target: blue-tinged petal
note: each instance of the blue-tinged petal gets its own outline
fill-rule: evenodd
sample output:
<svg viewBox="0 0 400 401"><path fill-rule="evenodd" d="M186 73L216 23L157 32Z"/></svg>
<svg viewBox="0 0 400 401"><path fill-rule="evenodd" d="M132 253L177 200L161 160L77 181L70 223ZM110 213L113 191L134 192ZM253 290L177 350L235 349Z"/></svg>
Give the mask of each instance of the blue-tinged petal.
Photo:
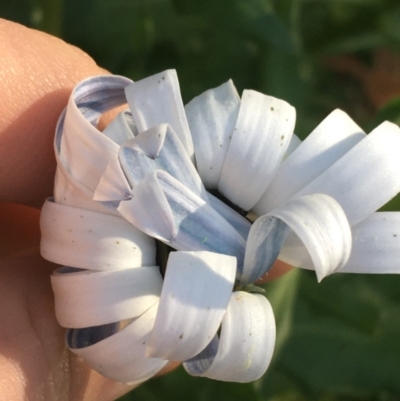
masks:
<svg viewBox="0 0 400 401"><path fill-rule="evenodd" d="M240 235L246 240L251 226L251 222L219 199L210 193L207 193L208 200L211 207L215 209L224 219L228 221L229 224L233 226Z"/></svg>
<svg viewBox="0 0 400 401"><path fill-rule="evenodd" d="M221 333L219 343L215 337L208 347L199 355L184 363L184 367L189 374L225 381L234 381L243 383L256 380L264 374L271 360L275 343L276 332L274 316L271 306L266 298L261 295L238 291L233 293L225 315L222 321Z"/></svg>
<svg viewBox="0 0 400 401"><path fill-rule="evenodd" d="M147 356L178 361L183 361L196 355L205 348L217 332L231 296L236 272L236 258L230 256L208 252L171 252L169 257L157 315L154 326L147 345Z"/></svg>
<svg viewBox="0 0 400 401"><path fill-rule="evenodd" d="M201 198L197 196L178 181L165 172L159 170L147 176L139 185L133 189L133 196L131 200L121 202L118 209L122 216L145 233L154 237L166 243L177 250L190 251L199 251L203 250L235 256L238 260L238 269L241 269L243 261L245 242L241 236L229 223Z"/></svg>
<svg viewBox="0 0 400 401"><path fill-rule="evenodd" d="M162 286L162 278L158 266L149 266L130 269L106 271L92 271L86 270L64 273L64 269L57 269L50 278L55 298L55 310L57 319L62 327L77 328L82 328L90 326L99 326L136 317L142 314L152 306L158 302Z"/></svg>
<svg viewBox="0 0 400 401"><path fill-rule="evenodd" d="M365 133L362 130L348 115L341 110L337 109L322 121L314 130L280 166L274 178L260 200L252 210L259 215L265 214L284 203L296 193L322 173L345 154L365 137Z"/></svg>
<svg viewBox="0 0 400 401"><path fill-rule="evenodd" d="M117 210L124 218L136 227L148 235L167 243L172 243L177 234L178 229L174 217L174 212L171 210L170 203L163 189L157 175L161 173L156 171L145 176L138 185L133 188L131 199L121 202Z"/></svg>
<svg viewBox="0 0 400 401"><path fill-rule="evenodd" d="M354 273L388 274L392 273L400 274L400 212L378 212L370 215L363 221L352 227L352 234L353 242L352 251L349 260L346 264L339 272Z"/></svg>
<svg viewBox="0 0 400 401"><path fill-rule="evenodd" d="M274 176L288 147L294 128L296 115L294 108L284 101L246 89L243 93L238 116L234 130L225 158L218 186L219 192L232 202L245 210L250 210L259 200Z"/></svg>
<svg viewBox="0 0 400 401"><path fill-rule="evenodd" d="M350 224L355 225L377 210L400 192L400 128L395 124L388 122L384 122L374 130L308 185L294 195L295 197L318 192L328 194L338 201L345 212Z"/></svg>
<svg viewBox="0 0 400 401"><path fill-rule="evenodd" d="M254 282L268 272L276 260L287 237L290 231L289 226L284 222L278 218L269 215L265 215L257 219L251 228L246 247L243 272L240 278L240 284L245 285Z"/></svg>
<svg viewBox="0 0 400 401"><path fill-rule="evenodd" d="M166 171L197 195L207 201L207 194L200 178L193 164L187 154L181 142L169 124L161 124L153 127L127 142L123 144L119 152L119 157L122 168L126 176L132 187L136 185L148 174L158 169Z"/></svg>
<svg viewBox="0 0 400 401"><path fill-rule="evenodd" d="M82 183L68 169L68 163L64 163L61 159L61 141L64 131L65 109L59 119L57 124L54 144L57 167L55 176L54 191L54 199L56 203L67 205L78 208L86 209L100 212L118 215L116 211L108 210L106 206L97 202L93 201L93 192Z"/></svg>
<svg viewBox="0 0 400 401"><path fill-rule="evenodd" d="M70 173L74 177L93 193L100 178L110 161L118 151L119 146L95 127L101 114L108 110L126 102L124 88L133 81L126 78L109 75L95 77L85 80L76 86L70 97L65 117L60 128L63 133L56 140L56 147L60 149L60 161Z"/></svg>
<svg viewBox="0 0 400 401"><path fill-rule="evenodd" d="M41 255L46 259L56 263L74 267L96 270L127 269L144 265L151 266L155 264L155 246L154 241L120 217L59 204L47 200L42 209L40 225L42 234L41 243Z"/></svg>
<svg viewBox="0 0 400 401"><path fill-rule="evenodd" d="M117 117L103 130L103 134L115 142L116 144L121 145L128 140L138 135L137 127L129 110L125 110L117 115Z"/></svg>
<svg viewBox="0 0 400 401"><path fill-rule="evenodd" d="M154 375L166 365L167 361L156 358L146 358L145 351L149 335L153 327L158 304L156 304L138 318L133 320L121 329L118 324L90 328L86 329L70 330L67 331L67 342L72 352L84 358L88 365L103 375L115 381L126 383L139 383L148 379ZM101 340L95 342L96 337Z"/></svg>
<svg viewBox="0 0 400 401"><path fill-rule="evenodd" d="M302 142L299 137L295 134L293 134L290 141L287 149L283 159L285 159L284 160L298 148Z"/></svg>
<svg viewBox="0 0 400 401"><path fill-rule="evenodd" d="M240 99L232 80L229 81L216 88L208 90L190 101L185 107L189 125L192 136L197 168L205 186L209 189L217 189L224 160L234 128L239 110L240 103Z"/></svg>
<svg viewBox="0 0 400 401"><path fill-rule="evenodd" d="M169 123L180 139L190 158L193 158L194 153L192 140L181 96L178 78L175 70L168 70L133 83L127 87L125 91L130 109L140 133L147 130L153 126L165 123Z"/></svg>
<svg viewBox="0 0 400 401"><path fill-rule="evenodd" d="M293 231L288 237L278 258L295 266L316 270L315 271L319 282L326 276L342 268L348 260L351 252L351 230L344 212L338 203L332 198L323 194L314 194L293 199L286 204L261 217L261 222L270 216L280 219ZM262 235L261 226L254 224L250 233L246 253L243 277L252 276L252 270L259 271L259 265L263 265L263 260L255 258L252 254L261 255L263 253L253 249L253 245L250 240L253 236ZM262 246L262 242L255 239L255 246ZM268 243L268 237L265 242Z"/></svg>
<svg viewBox="0 0 400 401"><path fill-rule="evenodd" d="M123 199L130 199L132 195L132 189L122 168L117 154L109 163L106 169L100 179L93 196L93 200L100 202L107 202L114 201L118 202Z"/></svg>

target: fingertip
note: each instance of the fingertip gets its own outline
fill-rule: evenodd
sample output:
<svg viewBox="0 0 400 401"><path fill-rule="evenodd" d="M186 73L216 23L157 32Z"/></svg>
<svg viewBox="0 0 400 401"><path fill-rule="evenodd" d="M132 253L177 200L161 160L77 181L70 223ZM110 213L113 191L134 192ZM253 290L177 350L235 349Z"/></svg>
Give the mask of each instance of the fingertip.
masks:
<svg viewBox="0 0 400 401"><path fill-rule="evenodd" d="M52 193L55 168L55 161L53 149L54 130L58 117L63 109L74 86L81 80L90 76L108 73L96 64L92 58L81 50L45 33L5 20L0 20L0 89L1 93L0 106L2 113L0 120L0 201L21 203L38 207L42 204L44 199Z"/></svg>

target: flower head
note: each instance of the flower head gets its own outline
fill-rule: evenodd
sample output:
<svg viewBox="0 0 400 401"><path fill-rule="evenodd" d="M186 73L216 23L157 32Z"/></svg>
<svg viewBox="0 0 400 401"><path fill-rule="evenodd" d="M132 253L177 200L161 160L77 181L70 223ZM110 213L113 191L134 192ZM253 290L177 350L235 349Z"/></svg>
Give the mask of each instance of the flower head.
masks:
<svg viewBox="0 0 400 401"><path fill-rule="evenodd" d="M398 239L391 233L398 228L398 213L373 213L400 191L400 129L392 123L384 123L367 136L343 111L333 111L302 144L294 134L295 109L284 101L246 89L240 99L231 81L204 93L183 107L176 71L169 70L134 83L125 78L114 76L93 77L80 83L75 89L57 127L55 148L58 165L53 198L46 201L42 214L42 256L64 266L53 273L52 283L56 298L56 315L61 325L68 328L67 343L71 350L84 358L95 369L116 381L139 382L152 376L169 361L182 361L188 373L221 380L247 382L259 378L267 368L272 356L275 340L275 322L269 301L249 285L268 272L277 258L297 266L315 270L319 280L337 271L386 273L397 272ZM127 101L129 106L102 132L95 128L102 113ZM153 237L177 251L170 252L164 277L156 263L156 246ZM257 216L253 224L245 217L249 211Z"/></svg>

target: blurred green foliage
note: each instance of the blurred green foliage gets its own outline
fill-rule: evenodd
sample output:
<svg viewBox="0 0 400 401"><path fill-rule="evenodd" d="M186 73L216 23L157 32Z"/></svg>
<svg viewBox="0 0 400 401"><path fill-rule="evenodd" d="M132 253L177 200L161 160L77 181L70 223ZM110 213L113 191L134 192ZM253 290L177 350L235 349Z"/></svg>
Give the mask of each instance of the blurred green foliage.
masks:
<svg viewBox="0 0 400 401"><path fill-rule="evenodd" d="M0 0L0 16L55 34L85 50L101 65L115 73L128 76L135 80L167 68L177 68L185 101L207 89L232 78L239 90L250 88L286 99L297 108L298 118L296 132L303 138L333 109L339 107L345 110L364 128L369 130L387 118L400 124L400 98L394 86L377 100L377 95L394 69L381 69L378 49L388 49L395 58L400 49L400 3L396 0L113 0ZM396 276L373 276L333 275L319 285L311 272L295 270L286 276L265 286L277 319L277 347L271 367L263 378L254 383L244 385L217 382L188 376L182 368L169 375L151 380L120 400L126 401L203 401L216 399L220 401L301 401L309 400L332 401L394 401L400 399L400 278ZM399 210L397 198L388 208ZM367 77L375 77L373 87ZM382 98L390 102L383 106Z"/></svg>

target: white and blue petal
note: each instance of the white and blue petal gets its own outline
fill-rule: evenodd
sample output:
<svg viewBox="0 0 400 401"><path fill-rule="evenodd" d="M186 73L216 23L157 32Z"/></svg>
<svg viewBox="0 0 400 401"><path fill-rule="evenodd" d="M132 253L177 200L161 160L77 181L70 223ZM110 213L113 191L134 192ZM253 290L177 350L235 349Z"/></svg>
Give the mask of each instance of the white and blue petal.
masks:
<svg viewBox="0 0 400 401"><path fill-rule="evenodd" d="M148 175L133 189L132 199L121 202L118 208L119 213L127 220L145 233L166 243L175 249L185 251L198 251L202 250L220 253L238 257L238 269L241 270L244 255L245 241L241 235L219 214L201 198L197 196L177 180L164 171L158 170Z"/></svg>
<svg viewBox="0 0 400 401"><path fill-rule="evenodd" d="M222 168L225 157L234 129L239 110L240 103L240 99L232 80L231 80L216 88L208 90L190 101L185 107L185 109L193 141L197 169L204 184L208 189L217 189Z"/></svg>
<svg viewBox="0 0 400 401"><path fill-rule="evenodd" d="M69 100L67 109L63 123L63 133L60 139L60 160L74 177L91 191L94 192L100 178L108 163L118 151L119 145L98 130L96 125L102 113L126 102L124 88L133 81L126 78L111 75L91 78L81 82L74 90Z"/></svg>
<svg viewBox="0 0 400 401"><path fill-rule="evenodd" d="M284 203L305 186L317 177L333 164L365 137L365 133L361 129L347 114L342 111L337 109L324 119L304 141L283 161L270 184L260 200L252 210L259 215L265 214Z"/></svg>
<svg viewBox="0 0 400 401"><path fill-rule="evenodd" d="M349 258L351 249L351 230L345 214L338 202L325 194L314 194L294 199L256 220L251 229L248 239L241 282L246 284L254 281L268 271L280 251L279 259L296 266L315 270L319 282L326 276L343 267ZM287 241L288 227L293 231Z"/></svg>
<svg viewBox="0 0 400 401"><path fill-rule="evenodd" d="M196 355L205 348L217 332L231 296L236 274L236 258L230 256L208 252L171 252L169 257L156 319L147 347L147 356L177 361L184 361Z"/></svg>
<svg viewBox="0 0 400 401"><path fill-rule="evenodd" d="M103 325L136 317L141 315L151 307L158 302L162 286L162 279L158 265L119 270L104 271L82 270L65 272L64 268L57 269L50 278L55 298L55 310L57 319L63 327L80 328Z"/></svg>
<svg viewBox="0 0 400 401"><path fill-rule="evenodd" d="M153 126L165 123L169 123L180 139L190 158L194 156L193 144L180 92L179 82L175 70L168 70L146 78L127 86L125 91L129 106L139 132L140 133L147 130Z"/></svg>
<svg viewBox="0 0 400 401"><path fill-rule="evenodd" d="M233 293L222 322L220 338L214 337L213 341L200 354L184 363L184 367L189 374L218 380L244 383L256 380L264 374L271 360L275 344L276 332L274 316L271 305L265 297L261 295L239 291Z"/></svg>
<svg viewBox="0 0 400 401"><path fill-rule="evenodd" d="M207 195L203 183L177 135L169 124L161 124L152 127L148 130L143 132L136 137L122 145L119 154L119 159L123 170L132 188L136 185L148 174L158 169L166 171L193 192L207 201Z"/></svg>
<svg viewBox="0 0 400 401"><path fill-rule="evenodd" d="M229 146L224 161L218 185L218 190L233 203L245 210L250 210L259 200L275 174L288 147L294 129L296 114L294 108L284 101L249 90L244 90L242 97L238 116Z"/></svg>
<svg viewBox="0 0 400 401"><path fill-rule="evenodd" d="M41 253L43 257L55 263L80 268L94 270L101 270L124 269L146 265L150 266L155 264L155 245L153 240L134 227L121 217L84 209L76 208L56 203L48 199L43 206L40 223L42 235L41 242Z"/></svg>
<svg viewBox="0 0 400 401"><path fill-rule="evenodd" d="M400 128L395 124L388 122L384 122L374 130L320 175L294 195L295 197L318 192L328 194L338 201L345 212L351 226L357 224L384 205L400 191Z"/></svg>
<svg viewBox="0 0 400 401"><path fill-rule="evenodd" d="M207 193L208 201L211 207L217 211L230 225L234 227L239 234L246 240L251 226L251 222L245 217L237 212L232 208L215 196L210 193Z"/></svg>
<svg viewBox="0 0 400 401"><path fill-rule="evenodd" d="M283 159L284 160L299 147L302 142L299 137L295 134L293 133L287 149Z"/></svg>
<svg viewBox="0 0 400 401"><path fill-rule="evenodd" d="M129 110L125 110L117 115L117 117L103 130L103 134L115 142L117 145L121 145L128 140L138 135L138 131L134 120L132 115Z"/></svg>
<svg viewBox="0 0 400 401"><path fill-rule="evenodd" d="M108 378L119 382L135 384L142 382L153 376L165 366L169 362L164 360L156 358L149 358L145 356L145 352L149 336L153 327L157 311L158 304L156 304L147 311L137 318L127 322L112 324L105 326L100 326L76 330L68 330L66 336L67 342L72 352L82 357L89 366Z"/></svg>
<svg viewBox="0 0 400 401"><path fill-rule="evenodd" d="M352 227L353 244L351 254L349 260L346 264L339 272L346 273L393 274L400 274L400 212L376 212L367 217L365 220Z"/></svg>

